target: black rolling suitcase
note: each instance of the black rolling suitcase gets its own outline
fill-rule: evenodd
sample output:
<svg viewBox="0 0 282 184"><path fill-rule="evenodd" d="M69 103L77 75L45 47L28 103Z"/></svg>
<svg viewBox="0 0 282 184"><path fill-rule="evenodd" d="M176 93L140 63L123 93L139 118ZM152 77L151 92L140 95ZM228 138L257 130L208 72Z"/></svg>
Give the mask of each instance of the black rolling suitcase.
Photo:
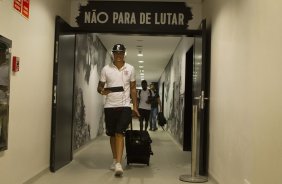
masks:
<svg viewBox="0 0 282 184"><path fill-rule="evenodd" d="M132 123L131 125L131 130L127 130L125 134L125 141L126 151L127 163L128 165L132 163L142 164L146 164L149 166L150 159L150 155L154 154L153 153L151 149L151 145L152 141L148 132L147 131L133 130L132 129Z"/></svg>

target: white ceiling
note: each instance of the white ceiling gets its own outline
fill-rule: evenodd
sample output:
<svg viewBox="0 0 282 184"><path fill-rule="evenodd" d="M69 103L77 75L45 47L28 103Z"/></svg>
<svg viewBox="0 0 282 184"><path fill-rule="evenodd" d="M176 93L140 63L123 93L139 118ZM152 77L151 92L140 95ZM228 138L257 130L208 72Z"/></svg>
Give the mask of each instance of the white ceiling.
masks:
<svg viewBox="0 0 282 184"><path fill-rule="evenodd" d="M127 54L125 60L128 63L134 66L136 70L137 85L140 86L141 79L140 76L140 70L139 65L144 66L143 71L144 69L144 79L148 81L148 83L153 82L157 82L173 54L181 38L180 36L152 36L130 35L125 35L103 34L99 34L98 36L106 48L110 52L114 44L120 43L125 45ZM141 49L144 57L138 57L137 55ZM138 63L139 59L145 62L143 63Z"/></svg>

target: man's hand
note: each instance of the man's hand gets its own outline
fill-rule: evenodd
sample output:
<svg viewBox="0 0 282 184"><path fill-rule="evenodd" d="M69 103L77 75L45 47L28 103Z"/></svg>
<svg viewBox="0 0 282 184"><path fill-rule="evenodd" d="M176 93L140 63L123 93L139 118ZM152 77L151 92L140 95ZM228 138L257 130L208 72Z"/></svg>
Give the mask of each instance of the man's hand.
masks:
<svg viewBox="0 0 282 184"><path fill-rule="evenodd" d="M100 93L102 95L109 95L107 94L111 93L111 91L107 89L105 89L103 88Z"/></svg>
<svg viewBox="0 0 282 184"><path fill-rule="evenodd" d="M137 108L133 108L133 110L137 116L137 117L141 117L140 116L139 112Z"/></svg>

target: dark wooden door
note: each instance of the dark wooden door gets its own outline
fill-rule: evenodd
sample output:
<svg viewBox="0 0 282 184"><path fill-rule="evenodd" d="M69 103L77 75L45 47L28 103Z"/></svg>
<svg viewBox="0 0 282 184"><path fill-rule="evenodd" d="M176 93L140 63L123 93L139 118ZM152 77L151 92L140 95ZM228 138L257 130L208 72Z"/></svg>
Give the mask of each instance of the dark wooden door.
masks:
<svg viewBox="0 0 282 184"><path fill-rule="evenodd" d="M209 95L210 71L207 46L208 42L207 36L206 21L204 20L201 25L202 35L194 37L193 75L192 90L193 88L192 95L192 104L197 107L197 115L198 133L197 131L198 137L198 147L197 153L198 157L197 160L199 164L199 174L203 175L207 175L208 169L208 149L209 117Z"/></svg>
<svg viewBox="0 0 282 184"><path fill-rule="evenodd" d="M56 20L55 47L54 62L53 85L52 115L51 143L50 164L50 170L54 172L67 164L72 161L73 155L72 136L73 138L73 99L74 77L75 49L75 35L71 31L71 27L67 24L59 17L57 17Z"/></svg>

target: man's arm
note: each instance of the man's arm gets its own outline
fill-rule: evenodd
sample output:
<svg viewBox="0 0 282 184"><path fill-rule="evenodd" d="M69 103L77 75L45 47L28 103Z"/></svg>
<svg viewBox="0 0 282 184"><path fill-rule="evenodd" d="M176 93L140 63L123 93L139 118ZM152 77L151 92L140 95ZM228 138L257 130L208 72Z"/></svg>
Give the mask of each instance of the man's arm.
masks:
<svg viewBox="0 0 282 184"><path fill-rule="evenodd" d="M97 89L98 93L100 93L102 95L106 95L110 93L112 91L108 90L104 90L105 82L103 82L99 81Z"/></svg>
<svg viewBox="0 0 282 184"><path fill-rule="evenodd" d="M137 116L141 116L140 115L138 111L137 97L136 82L137 81L134 81L130 82L130 92L132 100L133 105L133 109L137 115Z"/></svg>

